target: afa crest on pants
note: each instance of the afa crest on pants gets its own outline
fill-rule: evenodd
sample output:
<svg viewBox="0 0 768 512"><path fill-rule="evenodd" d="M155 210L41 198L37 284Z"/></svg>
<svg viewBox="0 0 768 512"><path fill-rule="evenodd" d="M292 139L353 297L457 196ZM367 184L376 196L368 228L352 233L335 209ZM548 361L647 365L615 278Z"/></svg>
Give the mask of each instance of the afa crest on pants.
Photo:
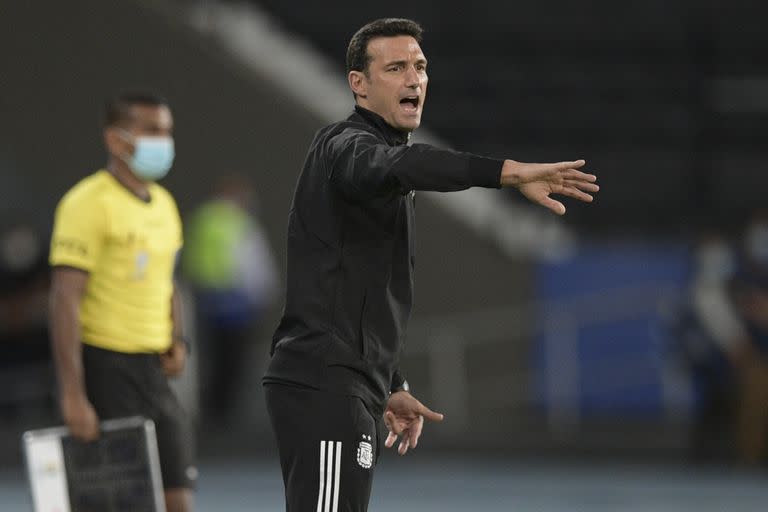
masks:
<svg viewBox="0 0 768 512"><path fill-rule="evenodd" d="M373 464L373 448L370 442L372 438L371 436L363 434L362 436L364 440L359 442L357 450L357 461L359 465L365 469L370 469Z"/></svg>

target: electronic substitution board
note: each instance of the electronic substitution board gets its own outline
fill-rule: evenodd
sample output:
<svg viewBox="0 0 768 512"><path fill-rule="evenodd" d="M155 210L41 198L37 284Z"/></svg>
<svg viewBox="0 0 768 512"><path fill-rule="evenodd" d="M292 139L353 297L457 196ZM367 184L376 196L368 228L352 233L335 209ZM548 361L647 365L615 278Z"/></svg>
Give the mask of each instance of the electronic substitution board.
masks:
<svg viewBox="0 0 768 512"><path fill-rule="evenodd" d="M100 438L92 442L82 442L73 438L65 426L24 432L22 439L33 503L35 512L165 512L163 493L154 422L141 417L131 417L102 421Z"/></svg>

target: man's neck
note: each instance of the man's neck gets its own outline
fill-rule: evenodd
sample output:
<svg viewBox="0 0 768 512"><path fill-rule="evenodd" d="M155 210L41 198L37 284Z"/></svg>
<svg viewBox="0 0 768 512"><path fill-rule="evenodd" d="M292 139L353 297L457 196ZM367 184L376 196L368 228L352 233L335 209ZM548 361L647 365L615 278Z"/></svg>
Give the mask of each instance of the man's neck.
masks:
<svg viewBox="0 0 768 512"><path fill-rule="evenodd" d="M147 183L137 178L123 161L113 157L108 164L107 169L115 178L119 183L140 199L146 201L150 201L150 195Z"/></svg>
<svg viewBox="0 0 768 512"><path fill-rule="evenodd" d="M363 114L375 120L380 126L386 130L390 137L396 139L398 143L406 143L410 138L411 132L398 129L389 124L381 115L374 111L367 108L359 103L355 105L356 110L359 114ZM361 108L365 112L359 112Z"/></svg>

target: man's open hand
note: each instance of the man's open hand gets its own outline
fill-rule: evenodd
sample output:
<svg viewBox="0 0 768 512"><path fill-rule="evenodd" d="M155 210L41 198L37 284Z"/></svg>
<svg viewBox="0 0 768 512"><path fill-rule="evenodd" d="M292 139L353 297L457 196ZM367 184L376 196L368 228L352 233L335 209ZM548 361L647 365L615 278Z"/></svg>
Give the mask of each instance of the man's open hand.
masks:
<svg viewBox="0 0 768 512"><path fill-rule="evenodd" d="M594 199L591 193L599 192L599 187L596 183L597 176L579 171L585 164L585 160L544 164L519 162L512 160L505 160L502 168L501 183L503 187L517 187L526 198L549 209L559 215L563 215L566 210L562 203L550 197L551 194L558 194L570 197L586 202L590 202Z"/></svg>

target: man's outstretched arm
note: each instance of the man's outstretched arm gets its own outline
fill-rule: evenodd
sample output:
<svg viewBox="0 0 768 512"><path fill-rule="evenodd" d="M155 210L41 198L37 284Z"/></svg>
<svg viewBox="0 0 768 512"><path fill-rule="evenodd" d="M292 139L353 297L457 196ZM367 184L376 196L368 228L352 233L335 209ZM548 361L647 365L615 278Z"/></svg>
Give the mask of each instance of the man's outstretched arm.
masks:
<svg viewBox="0 0 768 512"><path fill-rule="evenodd" d="M596 177L578 170L586 164L583 160L548 164L526 163L509 160L498 160L423 144L390 147L368 132L349 129L330 140L329 147L333 161L328 177L349 200L364 201L396 192L404 193L411 190L437 191L441 192L458 191L473 187L497 188L502 187L516 187L532 202L543 205L558 214L565 213L565 206L550 197L551 194L560 194L584 201L592 201L591 193L597 192Z"/></svg>
<svg viewBox="0 0 768 512"><path fill-rule="evenodd" d="M384 144L371 133L350 128L333 137L327 145L332 162L328 177L349 200L363 201L392 194L393 192L406 193L411 190L447 192L462 190L475 186L499 189L502 164L501 160L486 158L426 144L391 146Z"/></svg>

